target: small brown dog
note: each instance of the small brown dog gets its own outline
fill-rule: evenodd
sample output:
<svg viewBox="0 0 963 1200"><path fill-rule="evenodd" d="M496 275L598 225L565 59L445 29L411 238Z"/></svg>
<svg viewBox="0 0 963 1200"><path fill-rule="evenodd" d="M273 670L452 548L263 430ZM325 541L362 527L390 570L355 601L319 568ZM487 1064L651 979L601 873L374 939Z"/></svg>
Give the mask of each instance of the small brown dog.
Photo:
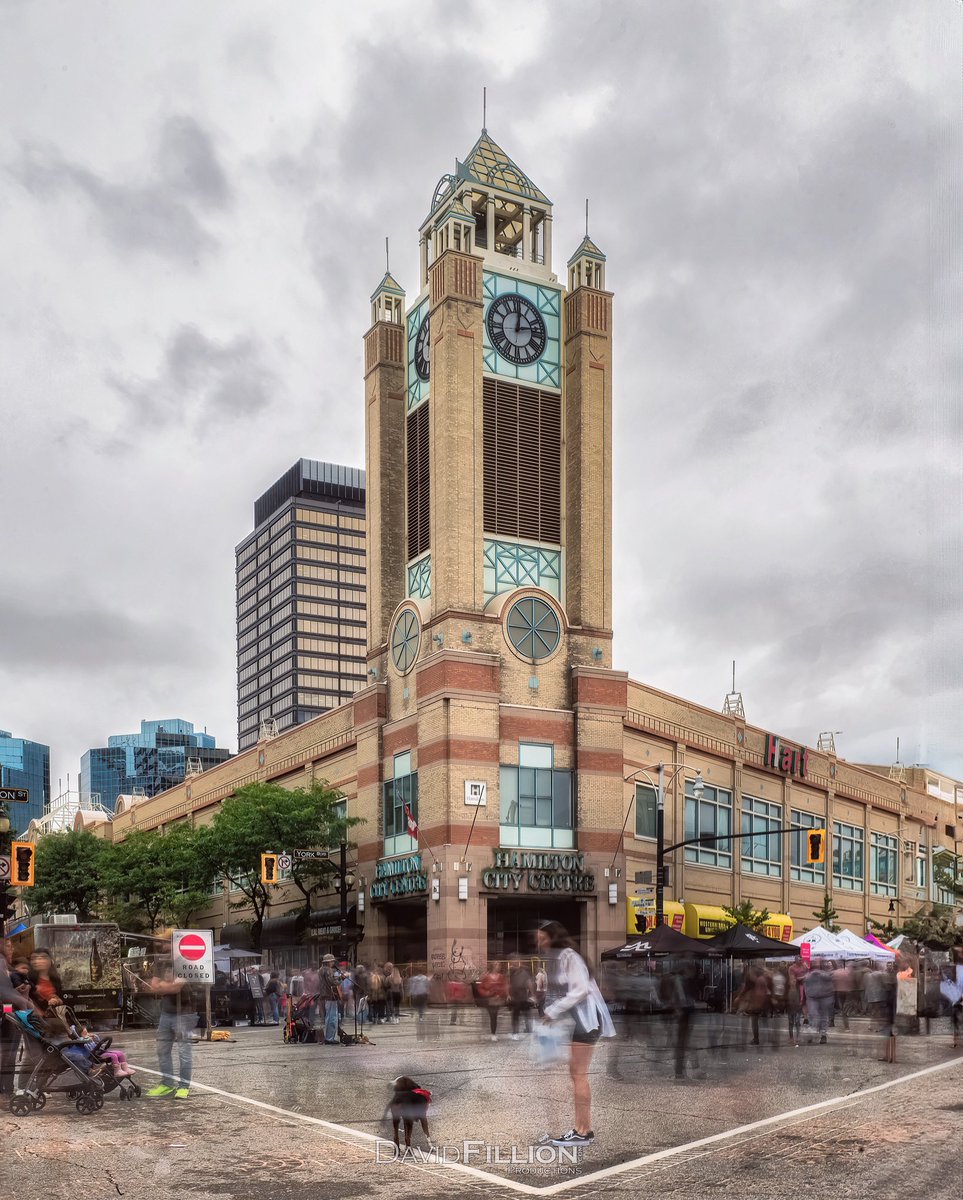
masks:
<svg viewBox="0 0 963 1200"><path fill-rule="evenodd" d="M429 1105L431 1101L431 1091L421 1087L411 1077L401 1076L393 1081L394 1092L387 1108L392 1120L394 1144L400 1151L399 1130L402 1121L404 1126L405 1149L410 1151L412 1130L415 1122L419 1122L430 1145L430 1136L427 1115Z"/></svg>

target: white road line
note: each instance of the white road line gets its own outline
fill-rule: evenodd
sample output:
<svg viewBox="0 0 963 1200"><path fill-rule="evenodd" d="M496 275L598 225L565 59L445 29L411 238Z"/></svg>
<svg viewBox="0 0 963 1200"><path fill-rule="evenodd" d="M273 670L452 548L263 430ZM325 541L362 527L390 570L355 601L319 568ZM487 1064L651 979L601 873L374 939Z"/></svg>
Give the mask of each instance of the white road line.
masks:
<svg viewBox="0 0 963 1200"><path fill-rule="evenodd" d="M595 1184L599 1181L708 1146L716 1144L784 1122L788 1122L839 1106L856 1104L866 1097L923 1077L963 1064L963 1057L945 1061L869 1088L818 1102L771 1116L677 1146L668 1148L558 1183L539 1187L487 1172L463 1163L446 1162L428 1163L403 1162L403 1166L431 1172L444 1170L455 1171L524 1195L550 1196L561 1192ZM386 1139L211 1086L192 1081L191 1088L197 1089L324 1129L333 1140L347 1142L354 1140L390 1145ZM132 1064L133 1068L158 1077L161 1072ZM334 1133L348 1136L333 1137Z"/></svg>

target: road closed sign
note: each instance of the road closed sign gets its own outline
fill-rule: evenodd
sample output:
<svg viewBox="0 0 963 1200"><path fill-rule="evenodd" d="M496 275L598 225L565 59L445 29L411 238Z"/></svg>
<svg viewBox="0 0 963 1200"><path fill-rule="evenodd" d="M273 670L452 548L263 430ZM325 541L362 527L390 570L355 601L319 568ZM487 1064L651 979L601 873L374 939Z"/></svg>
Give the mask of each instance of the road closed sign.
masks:
<svg viewBox="0 0 963 1200"><path fill-rule="evenodd" d="M180 930L172 931L172 957L175 977L181 977L191 983L206 984L214 984L213 941L213 933L208 930Z"/></svg>

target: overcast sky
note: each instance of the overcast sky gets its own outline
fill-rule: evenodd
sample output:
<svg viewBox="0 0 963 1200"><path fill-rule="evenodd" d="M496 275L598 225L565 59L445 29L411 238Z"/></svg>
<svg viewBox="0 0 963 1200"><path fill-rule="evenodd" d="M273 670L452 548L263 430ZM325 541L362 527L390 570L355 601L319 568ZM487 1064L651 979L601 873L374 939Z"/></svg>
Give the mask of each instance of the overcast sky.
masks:
<svg viewBox="0 0 963 1200"><path fill-rule="evenodd" d="M554 201L557 272L581 239L585 196L615 296L615 664L642 681L718 709L730 687L733 658L750 722L813 746L821 730L838 730L838 753L854 762L904 759L963 777L961 366L961 7L955 0L775 3L619 2L257 3L252 0L0 0L0 500L0 727L51 745L53 792L78 774L82 751L149 719L183 716L236 749L234 547L253 527L253 500L301 456L363 466L362 338L390 236L392 270L412 298L417 291L417 231L438 180L477 140L487 84L489 133Z"/></svg>

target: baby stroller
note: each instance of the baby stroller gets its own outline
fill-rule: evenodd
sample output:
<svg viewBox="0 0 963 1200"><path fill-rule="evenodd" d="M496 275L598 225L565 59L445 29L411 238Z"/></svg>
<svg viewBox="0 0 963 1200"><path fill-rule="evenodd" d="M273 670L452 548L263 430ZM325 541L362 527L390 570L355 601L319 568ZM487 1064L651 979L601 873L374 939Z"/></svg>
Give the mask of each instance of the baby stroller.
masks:
<svg viewBox="0 0 963 1200"><path fill-rule="evenodd" d="M288 1009L285 1020L282 1024L282 1034L284 1042L306 1043L314 1040L314 1033L309 1020L312 1005L316 1003L318 996L311 994L304 994L296 998L288 997Z"/></svg>
<svg viewBox="0 0 963 1200"><path fill-rule="evenodd" d="M8 1105L14 1116L23 1117L44 1107L50 1093L61 1092L74 1101L78 1112L85 1116L102 1108L105 1094L119 1088L120 1098L131 1100L140 1094L140 1088L128 1078L118 1077L115 1061L108 1056L112 1038L77 1037L49 1032L42 1018L31 1012L15 1009L4 1016L21 1035L25 1066L21 1068L18 1085ZM29 1072L24 1084L24 1070Z"/></svg>

